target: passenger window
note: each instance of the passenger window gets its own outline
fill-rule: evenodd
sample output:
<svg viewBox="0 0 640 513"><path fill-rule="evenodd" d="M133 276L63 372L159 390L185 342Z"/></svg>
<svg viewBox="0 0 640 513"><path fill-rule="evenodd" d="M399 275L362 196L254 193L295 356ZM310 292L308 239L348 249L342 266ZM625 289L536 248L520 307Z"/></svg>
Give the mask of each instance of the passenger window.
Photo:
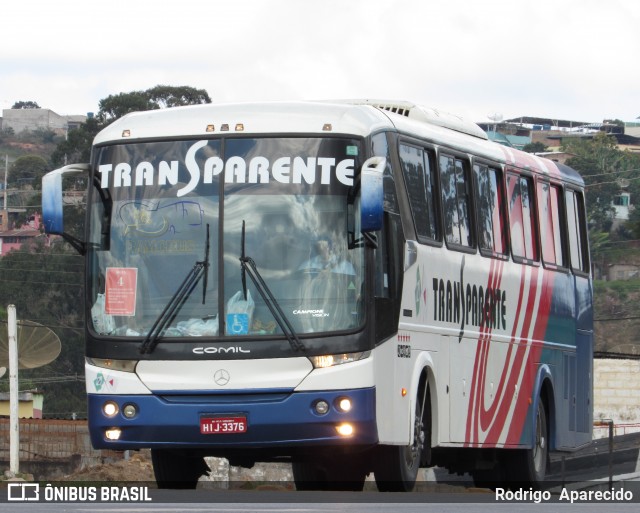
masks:
<svg viewBox="0 0 640 513"><path fill-rule="evenodd" d="M421 148L400 144L400 157L408 195L418 239L425 239L438 240L434 195L435 184L430 155L430 153Z"/></svg>
<svg viewBox="0 0 640 513"><path fill-rule="evenodd" d="M441 155L439 160L441 181L444 223L444 235L447 243L460 246L473 247L473 241L471 227L471 191L470 182L464 162L460 159L445 155Z"/></svg>
<svg viewBox="0 0 640 513"><path fill-rule="evenodd" d="M506 217L504 211L504 203L501 183L498 170L487 166L475 164L474 168L477 192L477 211L479 231L478 236L478 242L481 250L495 254L506 254L507 250L505 229L506 225Z"/></svg>
<svg viewBox="0 0 640 513"><path fill-rule="evenodd" d="M507 173L507 185L509 202L510 222L511 244L512 251L514 258L529 261L538 261L538 253L536 239L533 199L533 183L531 178L517 175L512 173Z"/></svg>
<svg viewBox="0 0 640 513"><path fill-rule="evenodd" d="M542 253L542 258L545 263L560 267L566 267L563 248L564 235L563 224L561 216L563 211L561 190L558 186L550 184L546 182L538 182L538 196L539 212L540 230Z"/></svg>
<svg viewBox="0 0 640 513"><path fill-rule="evenodd" d="M587 273L589 272L589 264L586 229L586 220L584 202L582 195L576 191L568 190L566 193L566 204L568 235L570 254L570 260L572 269Z"/></svg>

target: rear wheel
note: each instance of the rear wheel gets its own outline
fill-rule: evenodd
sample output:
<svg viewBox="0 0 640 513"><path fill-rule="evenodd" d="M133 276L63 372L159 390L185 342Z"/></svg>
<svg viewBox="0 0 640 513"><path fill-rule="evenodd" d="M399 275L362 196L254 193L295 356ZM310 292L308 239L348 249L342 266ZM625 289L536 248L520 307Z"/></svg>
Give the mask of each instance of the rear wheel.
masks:
<svg viewBox="0 0 640 513"><path fill-rule="evenodd" d="M430 457L431 437L430 402L428 389L424 390L424 385L419 390L414 417L414 435L411 444L407 446L380 446L376 464L375 479L379 491L391 491L395 492L410 491L414 488L420 466L427 464Z"/></svg>
<svg viewBox="0 0 640 513"><path fill-rule="evenodd" d="M540 398L536 412L535 427L535 435L533 447L529 449L513 451L509 460L509 475L510 479L517 482L522 485L530 486L536 488L540 488L545 478L549 450L548 441L548 431L547 414L543 400Z"/></svg>
<svg viewBox="0 0 640 513"><path fill-rule="evenodd" d="M191 456L175 451L159 449L152 449L151 454L154 473L158 488L173 489L195 489L199 478L208 472L209 468L206 464L203 457L197 457Z"/></svg>

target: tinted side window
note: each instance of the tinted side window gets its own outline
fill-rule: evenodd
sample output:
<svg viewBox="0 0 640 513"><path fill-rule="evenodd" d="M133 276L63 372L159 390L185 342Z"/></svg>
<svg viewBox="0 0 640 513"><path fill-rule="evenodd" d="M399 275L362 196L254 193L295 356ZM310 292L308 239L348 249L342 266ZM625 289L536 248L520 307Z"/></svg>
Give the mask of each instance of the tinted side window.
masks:
<svg viewBox="0 0 640 513"><path fill-rule="evenodd" d="M538 197L540 230L542 257L545 263L561 267L566 267L563 248L564 235L562 214L564 210L562 207L562 196L560 187L544 182L538 182Z"/></svg>
<svg viewBox="0 0 640 513"><path fill-rule="evenodd" d="M570 260L572 269L587 273L589 272L589 265L586 230L586 220L584 202L582 195L576 191L568 190L566 193L566 204L568 235L570 254Z"/></svg>
<svg viewBox="0 0 640 513"><path fill-rule="evenodd" d="M534 191L533 186L533 182L531 178L510 173L507 173L507 180L508 198L509 204L510 222L511 244L513 255L516 258L532 261L538 260L538 253L536 239L533 198Z"/></svg>
<svg viewBox="0 0 640 513"><path fill-rule="evenodd" d="M471 227L471 184L463 160L445 155L441 155L439 160L441 181L444 223L444 233L445 239L448 244L471 247L473 243Z"/></svg>
<svg viewBox="0 0 640 513"><path fill-rule="evenodd" d="M482 165L475 164L474 169L477 191L477 210L479 232L478 237L478 242L481 249L496 254L506 254L507 250L505 230L506 222L502 189L499 172L497 169Z"/></svg>
<svg viewBox="0 0 640 513"><path fill-rule="evenodd" d="M433 240L438 238L434 197L433 198L435 188L434 177L429 153L421 148L400 144L400 157L408 195L418 239L425 238Z"/></svg>

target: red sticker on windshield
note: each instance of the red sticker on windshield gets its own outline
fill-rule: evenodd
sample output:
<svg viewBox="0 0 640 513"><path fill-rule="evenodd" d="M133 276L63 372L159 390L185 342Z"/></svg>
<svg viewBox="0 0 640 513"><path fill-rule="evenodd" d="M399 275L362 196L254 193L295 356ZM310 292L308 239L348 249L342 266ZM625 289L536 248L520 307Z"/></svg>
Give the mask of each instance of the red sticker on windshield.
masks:
<svg viewBox="0 0 640 513"><path fill-rule="evenodd" d="M135 316L137 286L137 268L106 268L106 275L105 313L118 316Z"/></svg>

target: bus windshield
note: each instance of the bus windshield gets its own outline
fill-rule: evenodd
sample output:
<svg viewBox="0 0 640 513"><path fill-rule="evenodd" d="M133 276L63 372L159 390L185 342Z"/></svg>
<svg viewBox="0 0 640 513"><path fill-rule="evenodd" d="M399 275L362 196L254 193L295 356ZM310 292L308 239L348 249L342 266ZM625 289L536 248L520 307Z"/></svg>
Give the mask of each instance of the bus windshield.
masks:
<svg viewBox="0 0 640 513"><path fill-rule="evenodd" d="M363 248L348 248L347 214L355 178L361 164L362 142L345 138L228 138L224 139L136 142L98 147L94 153L94 189L91 201L89 244L91 326L96 335L144 338L164 315L163 337L281 336L283 331L266 304L267 299L244 274L240 259L243 254L251 259L297 335L357 329L363 320L360 294L364 272ZM205 271L183 286L197 264ZM169 304L175 307L167 314Z"/></svg>

